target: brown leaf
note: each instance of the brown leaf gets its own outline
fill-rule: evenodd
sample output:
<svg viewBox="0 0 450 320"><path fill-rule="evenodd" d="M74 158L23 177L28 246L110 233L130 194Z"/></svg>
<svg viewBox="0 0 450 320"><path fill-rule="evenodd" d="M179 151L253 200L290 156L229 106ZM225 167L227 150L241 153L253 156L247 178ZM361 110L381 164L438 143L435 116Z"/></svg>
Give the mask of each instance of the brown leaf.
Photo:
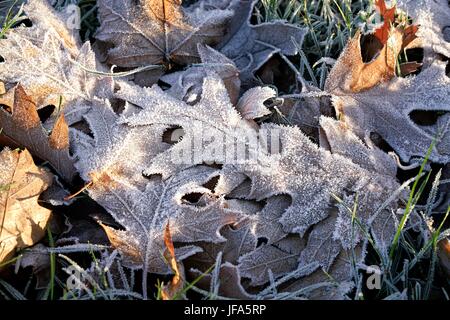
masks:
<svg viewBox="0 0 450 320"><path fill-rule="evenodd" d="M161 295L163 300L170 300L174 299L179 295L183 288L184 284L184 268L182 264L177 261L174 247L171 235L170 227L169 223L166 224L164 235L164 241L166 248L164 255L171 269L175 273L170 283L163 285L161 291Z"/></svg>
<svg viewBox="0 0 450 320"><path fill-rule="evenodd" d="M102 227L106 234L112 246L117 249L122 253L122 257L124 260L125 265L131 268L133 266L137 266L142 264L144 259L142 257L138 249L138 245L123 235L125 231L115 229L104 224L99 222L100 226Z"/></svg>
<svg viewBox="0 0 450 320"><path fill-rule="evenodd" d="M398 55L402 49L403 37L403 32L399 29L393 29L390 34L388 41L379 54L374 60L368 63L364 63L361 54L361 43L360 45L361 34L359 31L348 43L340 58L330 73L325 86L328 91L333 91L339 88L345 92L359 92L370 89L380 83L385 82L391 79L395 76Z"/></svg>
<svg viewBox="0 0 450 320"><path fill-rule="evenodd" d="M1 81L0 82L0 95L4 95L6 92L5 84Z"/></svg>
<svg viewBox="0 0 450 320"><path fill-rule="evenodd" d="M403 33L404 33L403 40L403 49L405 48L415 40L418 38L417 33L419 29L419 26L417 25L411 25L407 27L406 27Z"/></svg>
<svg viewBox="0 0 450 320"><path fill-rule="evenodd" d="M8 259L13 255L15 250L27 247L32 245L39 241L45 234L45 230L51 214L51 211L39 205L38 202L39 195L51 185L53 178L52 174L45 170L36 166L33 161L31 155L27 150L23 151L12 151L8 149L4 149L0 154L0 254L0 264Z"/></svg>
<svg viewBox="0 0 450 320"><path fill-rule="evenodd" d="M41 159L48 161L57 172L66 180L70 182L75 174L73 161L69 154L69 130L63 114L59 116L50 135L46 131L42 125L38 114L36 105L32 98L28 96L22 86L18 85L15 89L14 102L11 112L4 110L0 110L0 127L3 128L2 133L19 145L26 148L32 153Z"/></svg>
<svg viewBox="0 0 450 320"><path fill-rule="evenodd" d="M196 44L200 43L213 45L218 43L225 33L226 23L232 12L228 10L207 10L200 8L193 10L184 9L181 5L182 0L102 0L98 2L101 25L96 36L98 40L112 44L113 48L108 51L108 62L123 67L134 67L151 64L170 63L186 64L195 62L199 60Z"/></svg>
<svg viewBox="0 0 450 320"><path fill-rule="evenodd" d="M419 70L422 66L422 64L417 62L408 62L406 63L402 63L400 66L400 71L402 76L406 76L414 73Z"/></svg>

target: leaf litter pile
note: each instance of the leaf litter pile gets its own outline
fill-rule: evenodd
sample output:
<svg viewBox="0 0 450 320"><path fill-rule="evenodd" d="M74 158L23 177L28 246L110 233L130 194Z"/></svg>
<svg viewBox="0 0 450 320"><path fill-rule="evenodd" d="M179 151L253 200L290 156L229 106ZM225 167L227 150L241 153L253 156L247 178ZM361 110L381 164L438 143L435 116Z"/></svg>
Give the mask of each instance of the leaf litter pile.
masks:
<svg viewBox="0 0 450 320"><path fill-rule="evenodd" d="M7 299L205 299L424 299L449 297L450 249L447 217L450 206L450 69L450 6L446 0L369 1L354 14L351 1L335 2L342 15L330 18L328 27L311 20L331 7L323 1L198 0L184 3L180 0L112 0L80 1L96 18L96 28L70 28L71 13L57 1L29 0L4 12L5 21L0 40L0 149L0 295ZM333 28L336 23L347 27L345 36L323 38L317 28ZM238 161L223 156L227 151L243 149L247 156ZM381 279L377 288L368 286L375 268ZM319 59L313 46L324 47L327 55Z"/></svg>

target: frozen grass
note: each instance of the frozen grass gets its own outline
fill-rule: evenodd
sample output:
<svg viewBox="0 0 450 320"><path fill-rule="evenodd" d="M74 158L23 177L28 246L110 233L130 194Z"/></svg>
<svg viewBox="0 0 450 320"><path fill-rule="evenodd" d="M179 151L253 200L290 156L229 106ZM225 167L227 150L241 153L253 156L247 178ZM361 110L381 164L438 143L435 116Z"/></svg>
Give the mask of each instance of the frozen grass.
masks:
<svg viewBox="0 0 450 320"><path fill-rule="evenodd" d="M444 223L450 214L450 207L436 228L430 223L430 216L437 202L436 197L438 187L441 183L439 173L433 182L429 181L431 175L425 172L426 156L424 162L416 177L404 183L398 191L390 197L378 211L384 210L404 190L411 187L410 195L407 202L393 242L389 248L383 248L375 241L356 215L358 203L348 210L352 217L352 230L358 227L368 238L367 247L373 252L364 266L356 262L356 254L352 252L353 272L356 288L347 296L351 299L429 299L433 291L440 291L448 300L449 294L444 287L434 287L437 264L437 245L439 241L450 234L450 230L444 230ZM256 22L262 22L283 19L307 28L309 32L297 58L286 60L301 78L322 89L329 71L350 37L358 27L370 28L373 19L372 0L260 0L255 15ZM102 299L106 300L125 299L142 299L143 295L136 283L136 273L124 268L116 252L109 252L102 247L90 246L78 246L55 248L51 232L48 240L51 265L50 280L47 288L35 297L30 292L31 278L22 291L0 279L0 295L5 299L25 299L30 296L39 299L80 299ZM275 279L271 277L270 285L260 293L259 298L286 299L301 297L306 293L323 286L338 286L331 277L328 282L318 283L293 293L282 293L278 291L279 287L298 276L303 270L297 270L280 278ZM55 7L61 11L67 4L77 4L81 7L82 17L81 35L85 39L91 38L98 25L95 0L60 0L54 2ZM3 22L1 37L12 27L21 22L22 16L19 9L22 0L0 0L0 17ZM371 264L379 265L382 271L382 288L374 294L364 289L364 270ZM214 280L209 290L200 289L196 285L203 275L186 285L183 294L194 292L205 299L226 299L218 294L221 285ZM80 266L71 256L74 252L87 254L91 257L89 266ZM76 283L75 288L67 287L67 279L72 273L75 269L84 281ZM426 205L419 206L418 201L423 195L426 186L432 184ZM161 282L155 281L154 300L160 296ZM216 265L206 272L214 279L219 272ZM13 264L20 256L6 263ZM418 218L415 222L411 224L411 217Z"/></svg>

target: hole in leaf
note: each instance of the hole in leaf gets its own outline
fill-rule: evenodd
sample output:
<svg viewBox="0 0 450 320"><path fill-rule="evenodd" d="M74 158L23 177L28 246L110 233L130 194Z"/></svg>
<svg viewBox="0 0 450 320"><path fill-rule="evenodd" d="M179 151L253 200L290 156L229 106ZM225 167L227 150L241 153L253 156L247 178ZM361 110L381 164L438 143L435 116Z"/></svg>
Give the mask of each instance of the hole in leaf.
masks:
<svg viewBox="0 0 450 320"><path fill-rule="evenodd" d="M266 245L268 243L268 239L265 237L259 237L257 240L257 247L259 247L263 245Z"/></svg>
<svg viewBox="0 0 450 320"><path fill-rule="evenodd" d="M190 193L185 195L182 197L182 201L186 202L190 204L199 204L199 202L203 195L202 193L198 193L194 192L195 193Z"/></svg>
<svg viewBox="0 0 450 320"><path fill-rule="evenodd" d="M25 19L23 20L17 25L13 27L19 27L17 26L23 25L28 28L31 28L33 25L32 21L29 19Z"/></svg>
<svg viewBox="0 0 450 320"><path fill-rule="evenodd" d="M80 131L89 136L92 138L94 138L94 136L87 122L83 121L79 121L71 125L71 128L73 128Z"/></svg>
<svg viewBox="0 0 450 320"><path fill-rule="evenodd" d="M400 72L397 72L400 77L404 77L412 75L416 75L420 73L422 69L422 65L424 57L424 48L414 48L412 49L408 49L401 53L399 57L400 68Z"/></svg>
<svg viewBox="0 0 450 320"><path fill-rule="evenodd" d="M43 123L50 118L50 117L54 112L56 108L54 105L48 105L44 107L37 110L38 115L42 123Z"/></svg>
<svg viewBox="0 0 450 320"><path fill-rule="evenodd" d="M10 106L2 104L0 104L0 109L2 109L11 114L12 112L12 110Z"/></svg>
<svg viewBox="0 0 450 320"><path fill-rule="evenodd" d="M203 162L205 163L202 163L202 165L215 169L220 170L222 170L223 166L223 164L214 162L207 163Z"/></svg>
<svg viewBox="0 0 450 320"><path fill-rule="evenodd" d="M142 172L142 176L147 179L153 181L157 182L161 182L163 180L162 178L162 174L158 174L156 173L148 175L144 174L144 172Z"/></svg>
<svg viewBox="0 0 450 320"><path fill-rule="evenodd" d="M394 150L379 134L375 132L371 132L370 134L370 138L371 140L375 145L386 153L394 151Z"/></svg>
<svg viewBox="0 0 450 320"><path fill-rule="evenodd" d="M161 80L158 80L157 84L160 88L164 90L169 90L167 89L171 88L171 85Z"/></svg>
<svg viewBox="0 0 450 320"><path fill-rule="evenodd" d="M120 114L124 111L126 103L124 100L120 99L111 99L110 102L111 102L111 106L115 113Z"/></svg>
<svg viewBox="0 0 450 320"><path fill-rule="evenodd" d="M208 189L213 193L215 192L215 189L220 178L220 175L219 175L212 178L202 186Z"/></svg>
<svg viewBox="0 0 450 320"><path fill-rule="evenodd" d="M418 125L423 126L431 126L435 125L440 117L446 114L446 112L444 111L432 111L418 110L414 110L409 115L412 121Z"/></svg>
<svg viewBox="0 0 450 320"><path fill-rule="evenodd" d="M450 42L450 26L445 26L447 27L444 27L442 31L444 38L445 41Z"/></svg>
<svg viewBox="0 0 450 320"><path fill-rule="evenodd" d="M171 145L173 145L181 141L185 133L183 129L181 127L177 126L165 130L162 136L162 141Z"/></svg>
<svg viewBox="0 0 450 320"><path fill-rule="evenodd" d="M424 56L424 49L422 48L411 48L413 49L409 49L405 50L406 56L408 59L408 61L415 61L421 63L423 62Z"/></svg>
<svg viewBox="0 0 450 320"><path fill-rule="evenodd" d="M285 92L292 92L296 90L298 85L301 89L301 85L297 83L296 77L294 73L290 68L286 62L277 54L271 58L258 70L256 74L257 78L261 80L262 84L273 85L277 87L280 93ZM310 80L306 75L305 77L306 81ZM290 59L295 60L295 57ZM293 64L298 64L296 61Z"/></svg>
<svg viewBox="0 0 450 320"><path fill-rule="evenodd" d="M379 39L372 34L368 34L361 37L360 42L362 59L364 63L368 63L375 59L382 49L383 45Z"/></svg>

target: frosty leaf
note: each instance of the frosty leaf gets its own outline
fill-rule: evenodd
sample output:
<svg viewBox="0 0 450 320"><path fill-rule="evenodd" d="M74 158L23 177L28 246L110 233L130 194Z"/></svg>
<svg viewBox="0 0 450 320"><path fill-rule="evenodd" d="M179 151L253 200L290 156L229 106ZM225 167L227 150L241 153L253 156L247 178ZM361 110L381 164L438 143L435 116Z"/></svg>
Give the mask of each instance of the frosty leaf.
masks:
<svg viewBox="0 0 450 320"><path fill-rule="evenodd" d="M220 228L237 220L238 214L225 208L225 199L212 197L211 190L201 186L217 174L214 169L200 166L174 176L164 182L156 177L149 179L142 175L142 171L155 155L163 151L165 147L160 140L166 126L155 126L138 130L117 123L117 116L108 105L92 107L85 117L94 135L91 139L78 132L76 138L79 142L75 154L79 160L76 165L85 180L93 182L89 190L90 196L107 210L126 230L122 231L105 228L112 242L128 259L130 265L141 267L145 262L150 272L167 272L167 268L160 254L162 246L162 234L165 224L170 220L173 240L177 242L195 242L202 241L219 242L225 240L219 233ZM206 195L204 207L187 204L183 199L184 195L194 192ZM185 257L199 251L191 249L183 251Z"/></svg>
<svg viewBox="0 0 450 320"><path fill-rule="evenodd" d="M151 131L143 128L139 131L130 128L117 123L119 116L113 111L109 101L104 101L99 101L91 106L84 116L84 118L88 124L93 135L93 139L80 131L73 131L74 153L78 160L76 166L82 178L86 181L91 181L93 177L90 175L93 173L98 176L102 176L102 172L107 172L111 176L118 176L125 181L140 188L144 188L148 181L141 173L144 168L144 164L148 163L157 154L167 149L170 146L160 141L165 129L165 126L153 127ZM125 113L133 107L128 105ZM122 159L127 159L127 161L122 161Z"/></svg>
<svg viewBox="0 0 450 320"><path fill-rule="evenodd" d="M240 99L236 108L240 113L244 119L251 120L271 114L270 110L264 105L264 102L269 99L276 97L276 92L272 88L266 87L256 87L247 91Z"/></svg>
<svg viewBox="0 0 450 320"><path fill-rule="evenodd" d="M289 197L282 195L278 195L272 197L268 199L266 204L262 210L254 215L249 217L249 219L251 222L251 228L253 232L258 238L262 238L266 239L268 244L271 244L280 240L286 236L286 234L283 230L283 225L279 222L281 217L285 211L291 204Z"/></svg>
<svg viewBox="0 0 450 320"><path fill-rule="evenodd" d="M199 44L198 49L202 64L192 66L185 71L168 74L161 77L161 81L172 85L168 93L177 98L185 101L189 103L196 102L201 97L203 80L212 69L222 80L227 90L232 103L237 103L239 96L241 83L239 77L239 72L233 62L220 53L216 51L208 46L204 46Z"/></svg>
<svg viewBox="0 0 450 320"><path fill-rule="evenodd" d="M187 187L184 184L190 176L199 177L198 167L194 171L186 172L178 177L174 177L164 182L156 181L150 181L145 190L140 191L131 186L121 185L119 181L98 181L89 189L91 197L108 210L119 223L125 227L126 231L116 231L115 235L120 241L126 243L139 259L131 259L135 261L139 261L141 265L147 262L150 272L164 272L159 269L163 262L159 255L162 245L162 237L163 227L167 221L171 221L174 242L195 242L199 241L218 242L226 240L220 235L219 231L224 225L234 223L238 218L237 214L225 208L225 203L223 199L212 200L204 207L199 207L183 204L182 199L183 194L177 194L179 188ZM121 250L125 245L116 247L124 253L131 250ZM195 189L188 190L199 191Z"/></svg>
<svg viewBox="0 0 450 320"><path fill-rule="evenodd" d="M226 242L215 244L197 244L203 248L202 252L189 259L189 263L194 263L195 267L213 265L218 254L222 251L222 260L230 263L237 264L238 259L242 256L251 252L256 249L258 240L263 240L268 244L272 244L279 241L285 237L286 233L282 231L282 226L278 221L284 211L291 204L287 196L275 196L268 199L266 204L262 209L259 207L249 207L250 210L246 212L247 216L242 221L237 224L233 225L233 228L227 227L221 230L222 237L226 238ZM233 200L228 200L228 206L234 210L243 212L242 207L240 209L235 205Z"/></svg>
<svg viewBox="0 0 450 320"><path fill-rule="evenodd" d="M49 0L28 0L24 8L26 15L33 23L32 29L36 29L35 32L40 33L49 31L54 36L60 40L64 47L69 51L71 55L77 55L82 43L77 29L69 29L67 25L67 21L70 21L70 13L67 11L57 12L51 5ZM22 29L23 35L27 37L36 44L43 40L33 36L33 32L30 33L31 29Z"/></svg>
<svg viewBox="0 0 450 320"><path fill-rule="evenodd" d="M322 136L326 141L321 141L321 146L325 148L324 143L328 146L330 151L335 154L339 154L350 159L355 163L368 170L394 177L397 172L397 165L392 157L388 155L373 144L369 137L366 136L364 140L359 139L344 123L327 117L320 117L320 125L325 134Z"/></svg>
<svg viewBox="0 0 450 320"><path fill-rule="evenodd" d="M272 245L263 245L252 252L243 256L239 260L238 268L242 277L250 278L252 286L262 285L268 282L269 278L268 274L269 270L276 276L285 274L296 269L298 264L298 256L303 247L302 240L296 237L283 239L279 242Z"/></svg>
<svg viewBox="0 0 450 320"><path fill-rule="evenodd" d="M198 7L192 10L186 9L181 6L182 0L139 0L137 6L134 0L98 0L100 25L96 35L97 39L111 44L113 48L108 51L108 62L123 67L134 67L147 65L173 62L179 64L188 64L198 61L197 44L200 43L212 45L216 44L224 35L226 23L233 12L226 10L208 10Z"/></svg>
<svg viewBox="0 0 450 320"><path fill-rule="evenodd" d="M243 255L252 251L256 248L257 240L249 227L249 224L244 222L233 226L233 229L227 225L221 230L221 234L227 241L220 243L197 243L197 246L201 247L203 251L188 259L187 263L198 268L206 269L210 266L214 264L219 253L222 253L222 260L230 263L237 264L238 258Z"/></svg>
<svg viewBox="0 0 450 320"><path fill-rule="evenodd" d="M59 15L44 1L32 0L25 8L33 23L33 27L27 28L22 26L10 31L7 38L0 40L0 48L1 54L5 61L0 64L0 79L9 84L20 83L25 89L36 101L38 108L50 105L58 106L62 96L66 119L69 124L80 120L80 113L87 108L78 107L76 112L71 109L79 103L87 104L95 97L105 98L111 96L112 84L111 79L101 79L83 69L98 70L102 69L97 61L89 43L81 45L78 39L66 27L64 17ZM7 105L11 105L11 101L1 101Z"/></svg>
<svg viewBox="0 0 450 320"><path fill-rule="evenodd" d="M434 60L435 54L441 54L450 58L450 8L447 0L400 0L398 3L398 7L402 9L414 19L414 23L420 26L417 34L419 38L419 44L415 45L424 48L425 60L429 59L430 61Z"/></svg>
<svg viewBox="0 0 450 320"><path fill-rule="evenodd" d="M339 254L341 250L341 244L338 239L334 239L333 235L336 224L336 216L332 215L314 227L308 238L308 245L301 253L299 260L300 266L307 265L313 262L316 262L327 271L332 265L335 259Z"/></svg>
<svg viewBox="0 0 450 320"><path fill-rule="evenodd" d="M260 163L250 160L241 165L234 165L237 171L246 175L253 181L249 198L252 199L261 200L276 194L286 194L292 198L292 205L285 211L280 220L286 233L293 232L303 235L309 227L325 219L328 215L328 210L331 204L332 194L338 195L342 193L344 189L349 188L355 192L367 188L379 187L380 183L385 184L390 177L376 175L358 166L349 159L336 155L332 155L312 143L298 128L282 127L263 125L261 129L272 130L278 130L281 142L282 149L280 154L273 155L264 160L260 158Z"/></svg>
<svg viewBox="0 0 450 320"><path fill-rule="evenodd" d="M181 169L205 162L225 163L226 154L224 150L234 149L237 143L245 143L242 134L244 130L253 130L231 105L229 96L221 80L216 76L211 76L204 80L201 100L192 106L170 96L158 87L144 88L122 84L117 96L143 109L133 115L122 117L121 122L128 124L133 127L161 125L168 127L181 127L184 132L182 140L171 147L171 149L158 155L153 159L144 172L146 175L161 174L164 180ZM202 148L203 152L190 153L193 149L192 142L196 143L199 138L203 138L195 148ZM214 141L216 137L227 138L225 142ZM209 142L207 137L211 137Z"/></svg>
<svg viewBox="0 0 450 320"><path fill-rule="evenodd" d="M249 294L244 288L241 283L241 277L239 273L238 267L228 262L222 264L220 269L219 280L219 296L237 299L255 299L256 296ZM203 273L195 269L191 269L190 272L195 280L201 276L204 276L198 281L199 286L209 291L211 279L211 275L203 275Z"/></svg>
<svg viewBox="0 0 450 320"><path fill-rule="evenodd" d="M416 158L422 158L426 153L434 138L437 137L437 143L430 156L430 161L440 163L447 163L450 158L449 130L450 124L448 120L443 123L439 121L434 125L423 127L417 124L412 120L411 115L414 111L443 112L450 112L450 106L446 98L449 94L450 86L450 79L445 73L445 63L435 62L429 67L423 70L419 75L406 78L396 78L387 83L382 84L368 91L359 93L352 93L336 87L343 81L330 76L327 87L333 94L333 104L336 110L349 129L363 139L372 132L381 136L395 151L404 162L409 162Z"/></svg>
<svg viewBox="0 0 450 320"><path fill-rule="evenodd" d="M362 258L364 255L360 246L351 251L346 251L342 250L337 257L335 262L327 272L320 268L306 277L303 277L289 285L284 287L282 291L291 292L301 291L305 297L314 300L341 300L345 299L345 295L349 293L353 288L355 284L352 282L353 276L352 260L355 259L354 263L356 264L362 262Z"/></svg>
<svg viewBox="0 0 450 320"><path fill-rule="evenodd" d="M45 234L46 227L50 217L51 211L43 207L38 204L38 199L41 193L48 188L52 182L53 176L47 171L37 167L34 163L30 153L27 151L12 151L8 149L4 149L0 154L0 197L0 264L6 261L13 255L15 250L31 246L41 239Z"/></svg>
<svg viewBox="0 0 450 320"><path fill-rule="evenodd" d="M244 83L255 78L253 74L275 54L280 52L286 55L296 55L298 52L297 44L301 48L306 30L284 22L285 21L277 21L255 25L251 25L250 20L256 0L244 0L242 1L225 1L230 4L228 7L236 13L228 25L226 36L218 47L221 52L234 61L241 72L241 78Z"/></svg>
<svg viewBox="0 0 450 320"><path fill-rule="evenodd" d="M69 154L69 142L68 127L62 114L58 118L50 135L46 131L42 126L41 122L38 115L36 106L31 97L28 96L20 85L15 88L15 98L11 114L4 110L0 110L0 128L3 128L2 133L7 136L21 146L26 148L38 157L49 162L59 174L68 181L71 181L75 174L75 170L72 159Z"/></svg>

